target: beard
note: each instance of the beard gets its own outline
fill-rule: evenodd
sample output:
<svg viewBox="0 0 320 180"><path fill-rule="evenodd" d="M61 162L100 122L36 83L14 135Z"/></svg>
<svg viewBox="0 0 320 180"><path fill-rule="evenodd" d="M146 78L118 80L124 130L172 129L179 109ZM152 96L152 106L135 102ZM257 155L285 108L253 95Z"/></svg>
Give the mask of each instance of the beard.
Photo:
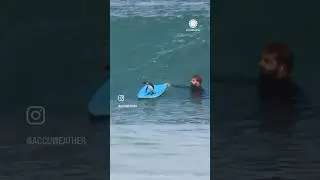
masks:
<svg viewBox="0 0 320 180"><path fill-rule="evenodd" d="M259 71L261 75L274 76L276 76L277 72L277 69L272 70L268 70L262 67L260 67Z"/></svg>
<svg viewBox="0 0 320 180"><path fill-rule="evenodd" d="M259 75L259 79L260 83L267 85L269 84L269 85L274 83L277 79L276 77L277 75L277 69L275 70L267 70L261 67L260 68Z"/></svg>
<svg viewBox="0 0 320 180"><path fill-rule="evenodd" d="M260 66L259 79L260 83L267 85L276 85L280 83L280 84L288 80L290 80L291 79L284 76L279 76L279 68L277 68L274 70L267 70L261 67Z"/></svg>
<svg viewBox="0 0 320 180"><path fill-rule="evenodd" d="M260 77L271 79L276 79L276 78L278 74L278 68L277 68L273 70L268 70L262 67L260 67L259 74Z"/></svg>

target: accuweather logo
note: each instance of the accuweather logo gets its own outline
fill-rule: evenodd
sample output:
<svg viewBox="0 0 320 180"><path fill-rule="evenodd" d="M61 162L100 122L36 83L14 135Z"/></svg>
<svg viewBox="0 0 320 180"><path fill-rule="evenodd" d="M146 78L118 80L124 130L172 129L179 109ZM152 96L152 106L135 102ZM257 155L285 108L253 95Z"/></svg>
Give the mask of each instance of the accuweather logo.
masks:
<svg viewBox="0 0 320 180"><path fill-rule="evenodd" d="M195 19L191 19L191 21L190 19L188 23L189 27L189 28L185 30L188 31L199 31L201 30L197 28L198 26L198 21Z"/></svg>

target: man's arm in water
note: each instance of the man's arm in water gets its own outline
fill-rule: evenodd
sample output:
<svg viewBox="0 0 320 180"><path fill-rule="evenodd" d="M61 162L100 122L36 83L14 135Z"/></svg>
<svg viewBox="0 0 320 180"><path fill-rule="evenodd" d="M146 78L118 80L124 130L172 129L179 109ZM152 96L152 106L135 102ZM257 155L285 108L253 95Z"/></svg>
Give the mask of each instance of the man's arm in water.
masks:
<svg viewBox="0 0 320 180"><path fill-rule="evenodd" d="M257 85L258 83L258 79L245 77L246 76L242 76L226 77L212 76L211 78L211 82L214 83L224 84L229 85ZM165 83L167 86L168 87L180 88L184 89L188 89L191 87L187 85L177 85L173 84Z"/></svg>
<svg viewBox="0 0 320 180"><path fill-rule="evenodd" d="M184 85L175 85L167 83L164 84L168 87L181 88L186 89L190 89L190 86Z"/></svg>

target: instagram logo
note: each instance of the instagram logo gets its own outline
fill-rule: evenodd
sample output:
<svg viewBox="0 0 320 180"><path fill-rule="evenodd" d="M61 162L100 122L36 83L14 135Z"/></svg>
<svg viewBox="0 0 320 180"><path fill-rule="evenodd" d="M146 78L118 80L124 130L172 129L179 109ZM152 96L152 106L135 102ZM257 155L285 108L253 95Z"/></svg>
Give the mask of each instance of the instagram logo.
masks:
<svg viewBox="0 0 320 180"><path fill-rule="evenodd" d="M27 108L26 113L26 119L28 123L28 124L33 125L40 125L44 124L45 120L45 111L44 107L40 106L31 106Z"/></svg>
<svg viewBox="0 0 320 180"><path fill-rule="evenodd" d="M123 95L118 95L118 98L117 98L119 102L121 102L125 101L125 96Z"/></svg>

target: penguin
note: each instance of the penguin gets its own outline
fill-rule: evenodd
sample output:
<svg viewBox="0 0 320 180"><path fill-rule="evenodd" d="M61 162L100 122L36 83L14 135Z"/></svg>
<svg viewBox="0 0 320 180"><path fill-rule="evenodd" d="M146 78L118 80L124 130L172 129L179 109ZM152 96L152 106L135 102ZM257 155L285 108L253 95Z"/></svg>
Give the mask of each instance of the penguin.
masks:
<svg viewBox="0 0 320 180"><path fill-rule="evenodd" d="M146 93L150 95L154 94L154 85L150 82L146 81L142 84L148 85L146 87Z"/></svg>

